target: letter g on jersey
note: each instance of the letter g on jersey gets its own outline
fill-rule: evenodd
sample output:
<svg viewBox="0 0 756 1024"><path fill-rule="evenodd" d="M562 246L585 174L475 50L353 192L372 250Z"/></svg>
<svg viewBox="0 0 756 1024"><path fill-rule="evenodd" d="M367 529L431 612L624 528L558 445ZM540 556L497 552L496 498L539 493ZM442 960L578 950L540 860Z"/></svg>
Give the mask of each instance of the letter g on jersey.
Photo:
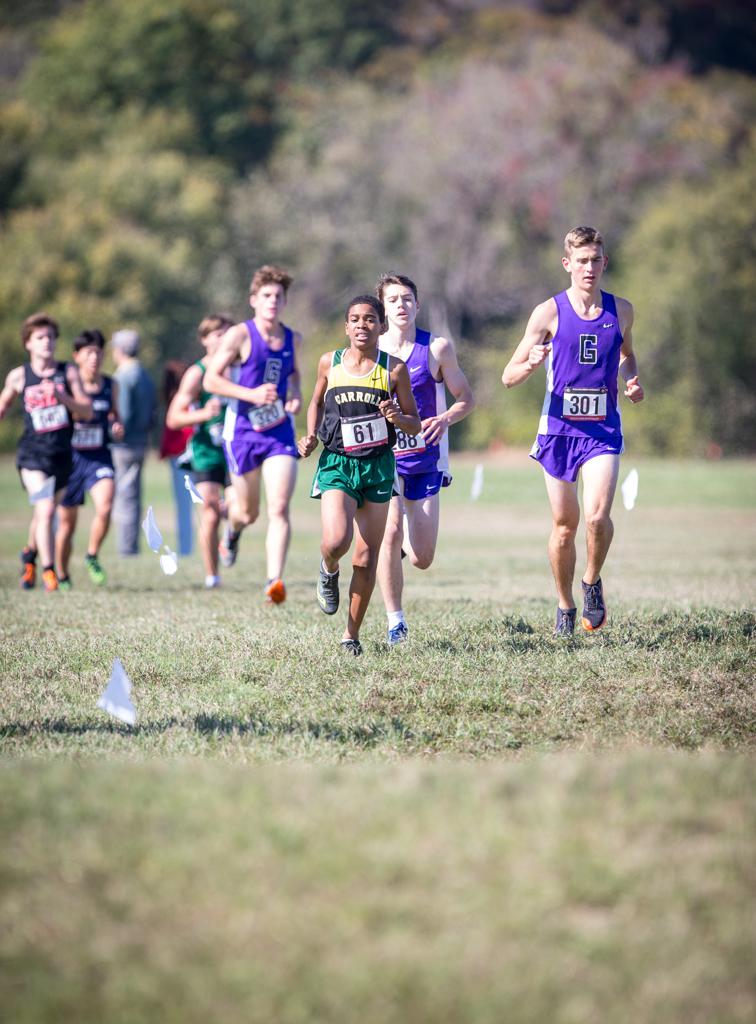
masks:
<svg viewBox="0 0 756 1024"><path fill-rule="evenodd" d="M594 365L597 363L597 334L581 334L579 337L580 346L579 361L581 364Z"/></svg>

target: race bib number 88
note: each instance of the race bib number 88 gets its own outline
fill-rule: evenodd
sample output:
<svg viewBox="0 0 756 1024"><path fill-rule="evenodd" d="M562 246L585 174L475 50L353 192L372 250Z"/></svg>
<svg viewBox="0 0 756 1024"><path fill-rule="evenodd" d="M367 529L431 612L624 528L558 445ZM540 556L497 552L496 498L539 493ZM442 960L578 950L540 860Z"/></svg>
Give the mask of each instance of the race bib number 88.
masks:
<svg viewBox="0 0 756 1024"><path fill-rule="evenodd" d="M567 420L592 420L599 421L606 419L607 409L607 388L596 389L586 388L579 389L565 388L563 396L563 406L562 417Z"/></svg>
<svg viewBox="0 0 756 1024"><path fill-rule="evenodd" d="M388 432L386 419L380 413L373 416L346 418L341 420L342 439L345 452L351 452L388 444Z"/></svg>
<svg viewBox="0 0 756 1024"><path fill-rule="evenodd" d="M396 432L397 438L394 448L395 457L399 458L403 456L414 454L420 454L426 450L426 443L422 432L416 435L409 435L397 428Z"/></svg>

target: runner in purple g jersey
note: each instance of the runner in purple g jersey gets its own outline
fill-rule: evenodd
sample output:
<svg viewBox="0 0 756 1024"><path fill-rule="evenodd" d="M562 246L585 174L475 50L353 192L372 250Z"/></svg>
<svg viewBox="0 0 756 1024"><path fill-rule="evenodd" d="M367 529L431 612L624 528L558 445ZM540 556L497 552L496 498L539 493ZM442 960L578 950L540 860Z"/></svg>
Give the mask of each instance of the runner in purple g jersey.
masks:
<svg viewBox="0 0 756 1024"><path fill-rule="evenodd" d="M547 387L537 437L530 454L543 467L553 521L548 550L558 596L556 635L572 635L577 611L572 594L576 560L575 538L580 515L576 477L582 472L588 562L582 581L583 600L582 627L590 633L602 627L607 619L600 574L612 540L613 526L610 516L618 475L623 442L618 397L617 374L626 382L625 395L632 403L643 401L632 340L633 308L629 302L600 290L601 278L608 262L601 234L592 227L576 227L565 236L563 265L572 280L568 289L534 308L523 337L501 376L507 389L523 382L543 363L547 361Z"/></svg>
<svg viewBox="0 0 756 1024"><path fill-rule="evenodd" d="M297 355L302 336L282 323L280 317L286 303L291 277L284 269L266 265L255 271L250 287L250 303L255 316L230 328L209 363L204 379L204 389L228 400L223 435L225 452L232 482L226 493L228 522L220 548L221 560L227 567L234 563L242 530L256 520L259 514L261 478L265 486L268 523L266 544L267 562L266 600L280 604L287 596L282 578L290 537L289 504L296 480L296 461L298 457L293 420L302 405Z"/></svg>

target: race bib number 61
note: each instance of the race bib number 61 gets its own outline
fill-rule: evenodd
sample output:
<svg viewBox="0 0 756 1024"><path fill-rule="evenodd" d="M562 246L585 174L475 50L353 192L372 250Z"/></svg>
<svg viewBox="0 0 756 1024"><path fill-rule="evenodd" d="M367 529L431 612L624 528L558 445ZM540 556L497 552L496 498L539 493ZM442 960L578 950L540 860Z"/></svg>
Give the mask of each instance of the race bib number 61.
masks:
<svg viewBox="0 0 756 1024"><path fill-rule="evenodd" d="M388 443L388 432L386 419L379 413L372 416L366 416L341 419L341 424L343 445L345 452L351 452L383 445Z"/></svg>

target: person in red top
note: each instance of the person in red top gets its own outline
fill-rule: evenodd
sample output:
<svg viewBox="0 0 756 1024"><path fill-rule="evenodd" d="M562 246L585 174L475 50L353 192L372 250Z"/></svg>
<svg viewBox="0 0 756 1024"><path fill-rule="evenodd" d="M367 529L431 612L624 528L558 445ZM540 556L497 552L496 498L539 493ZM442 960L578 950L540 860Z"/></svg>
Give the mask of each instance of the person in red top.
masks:
<svg viewBox="0 0 756 1024"><path fill-rule="evenodd" d="M191 555L193 544L192 503L190 495L185 486L184 477L189 471L189 459L183 460L194 429L189 426L176 429L169 427L166 421L161 436L159 452L161 459L168 459L170 463L176 511L176 541L179 555ZM166 411L178 391L181 380L189 365L181 360L169 360L164 367L162 387L162 396Z"/></svg>

